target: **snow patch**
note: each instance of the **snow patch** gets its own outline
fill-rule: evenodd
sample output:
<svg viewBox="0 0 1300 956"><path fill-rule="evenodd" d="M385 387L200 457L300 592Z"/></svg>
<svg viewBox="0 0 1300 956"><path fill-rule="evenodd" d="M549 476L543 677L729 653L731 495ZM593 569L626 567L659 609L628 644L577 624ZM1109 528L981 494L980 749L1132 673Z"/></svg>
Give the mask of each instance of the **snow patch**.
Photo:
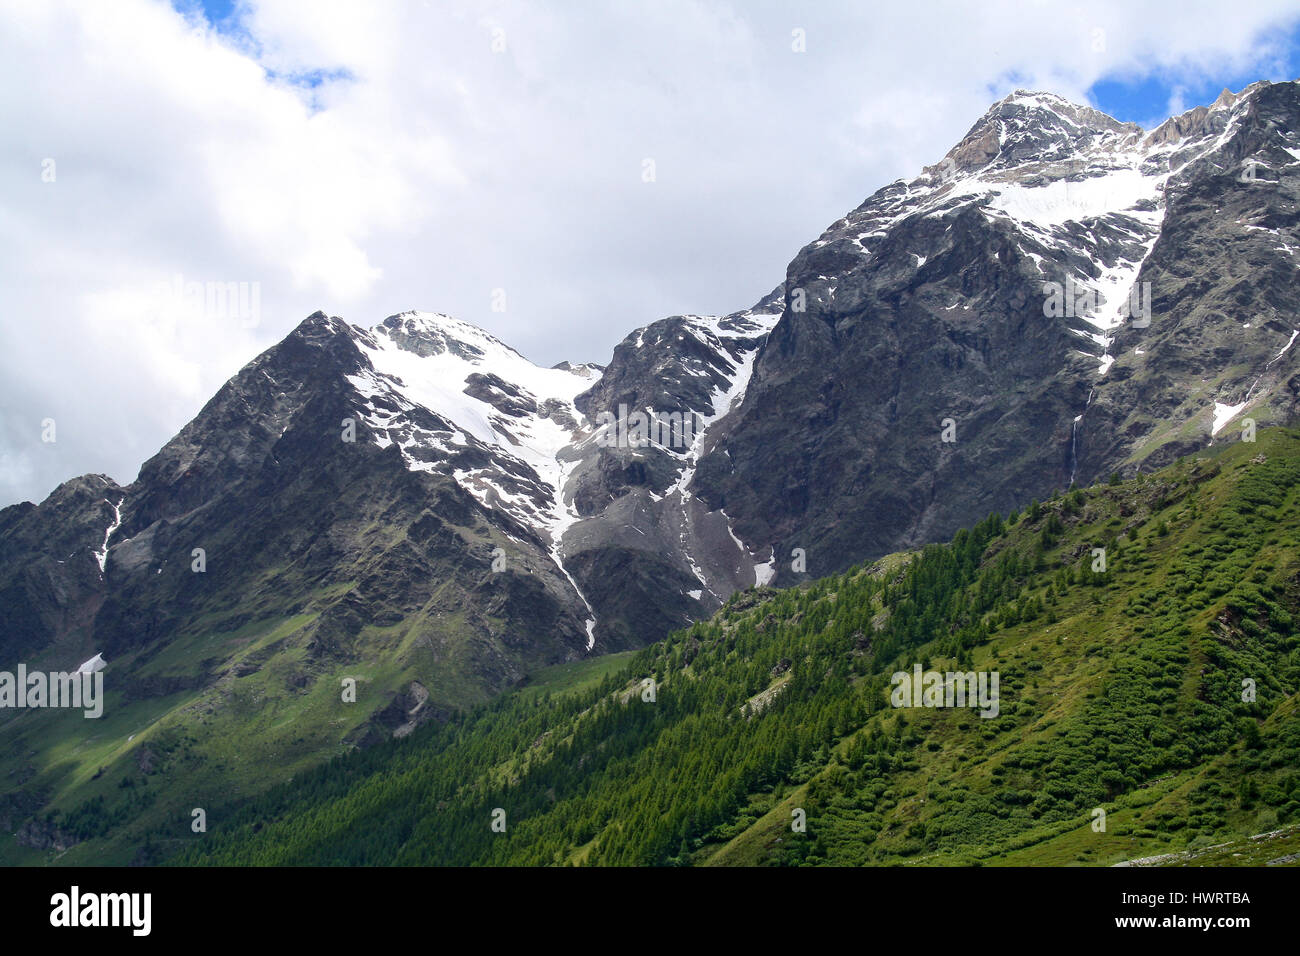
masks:
<svg viewBox="0 0 1300 956"><path fill-rule="evenodd" d="M1057 226L1122 212L1137 218L1148 218L1151 214L1133 209L1142 200L1155 200L1157 179L1143 174L1135 167L1115 170L1105 175L1074 182L1062 179L1033 187L1009 183L986 183L976 179L969 185L972 190L997 192L988 204L989 208L1003 212L1012 218L1042 227Z"/></svg>
<svg viewBox="0 0 1300 956"><path fill-rule="evenodd" d="M1212 436L1217 434L1226 424L1246 407L1247 402L1232 406L1216 402L1214 406L1214 421L1211 432Z"/></svg>
<svg viewBox="0 0 1300 956"><path fill-rule="evenodd" d="M76 673L94 673L104 669L106 665L101 652L84 662L76 669Z"/></svg>
<svg viewBox="0 0 1300 956"><path fill-rule="evenodd" d="M125 499L124 496L118 503L114 504L107 499L103 500L114 508L114 521L107 527L102 547L94 553L99 570L101 580L106 572L106 562L110 539L113 533L120 527L122 519L121 512L121 506Z"/></svg>
<svg viewBox="0 0 1300 956"><path fill-rule="evenodd" d="M1300 330L1293 330L1293 331L1287 343L1277 354L1274 359L1270 361L1270 365L1282 357L1292 346L1299 335L1300 337Z"/></svg>

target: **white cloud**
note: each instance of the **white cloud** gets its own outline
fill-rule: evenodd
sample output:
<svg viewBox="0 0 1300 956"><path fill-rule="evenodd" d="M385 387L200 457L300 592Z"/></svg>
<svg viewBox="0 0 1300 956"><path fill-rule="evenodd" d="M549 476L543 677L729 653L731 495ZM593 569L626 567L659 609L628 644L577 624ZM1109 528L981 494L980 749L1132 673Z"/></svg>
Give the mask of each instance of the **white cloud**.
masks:
<svg viewBox="0 0 1300 956"><path fill-rule="evenodd" d="M1185 100L1186 90L1181 86L1176 86L1171 90L1167 106L1167 111L1169 115L1177 115L1185 111L1187 107Z"/></svg>
<svg viewBox="0 0 1300 956"><path fill-rule="evenodd" d="M980 3L799 6L671 0L649 4L250 2L241 11L242 34L223 38L162 2L45 0L0 8L0 115L8 146L0 157L0 314L5 336L0 444L0 502L43 497L60 479L102 470L123 481L194 413L227 376L318 307L365 325L407 307L447 311L484 326L538 361L603 360L626 331L673 311L727 311L746 306L779 282L794 251L881 185L937 160L994 100L1015 85L1050 89L1078 99L1103 75L1156 75L1190 83L1205 75L1280 70L1279 26L1295 17L1290 3L1257 1L1224 16L1218 3ZM159 305L153 290L179 274L185 282L258 283L261 325ZM309 88L292 80L317 71L343 77ZM40 421L58 420L58 444L40 443ZM490 311L495 288L507 289L509 312ZM55 183L40 180L46 157L58 163ZM790 49L794 28L806 31L807 51ZM645 158L655 159L657 180L640 181Z"/></svg>

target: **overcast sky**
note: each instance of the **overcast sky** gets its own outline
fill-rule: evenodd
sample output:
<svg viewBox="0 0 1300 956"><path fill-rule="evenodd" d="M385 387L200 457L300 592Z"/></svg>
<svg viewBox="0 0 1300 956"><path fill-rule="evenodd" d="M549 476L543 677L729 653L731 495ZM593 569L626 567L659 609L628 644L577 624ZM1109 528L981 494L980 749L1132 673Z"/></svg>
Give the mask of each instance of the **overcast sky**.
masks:
<svg viewBox="0 0 1300 956"><path fill-rule="evenodd" d="M798 249L884 184L938 161L993 101L1017 87L1050 90L1147 125L1258 78L1296 77L1297 2L944 3L593 2L251 2L0 0L0 390L0 505L41 499L65 478L100 471L125 484L235 371L318 308L365 326L409 308L447 312L486 328L536 362L604 361L629 330L676 312L723 313L746 307L779 283ZM191 307L187 283L246 283L248 315Z"/></svg>

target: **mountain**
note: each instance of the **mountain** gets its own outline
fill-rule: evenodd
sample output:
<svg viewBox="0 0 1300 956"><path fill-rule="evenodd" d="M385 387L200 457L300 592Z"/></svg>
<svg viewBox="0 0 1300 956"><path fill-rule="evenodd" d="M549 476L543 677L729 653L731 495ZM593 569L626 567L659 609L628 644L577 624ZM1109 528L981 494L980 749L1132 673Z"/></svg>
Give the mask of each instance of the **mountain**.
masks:
<svg viewBox="0 0 1300 956"><path fill-rule="evenodd" d="M173 863L230 865L946 865L1180 863L1217 851L1219 865L1300 863L1300 636L1300 432L1268 428L1255 442L1221 446L1149 475L1062 494L1003 519L995 514L939 544L786 590L758 589L735 595L721 612L603 672L581 661L533 692L515 692L444 727L424 727L409 739L350 756L224 813L221 832L190 838ZM979 698L900 696L918 670L980 689Z"/></svg>
<svg viewBox="0 0 1300 956"><path fill-rule="evenodd" d="M100 653L106 661L107 717L87 728L79 714L6 711L0 721L13 746L0 762L13 787L0 796L0 821L19 836L15 854L67 849L83 838L76 824L31 821L38 808L80 805L108 766L140 764L147 778L168 778L201 804L220 800L233 774L256 790L345 749L372 745L524 682L537 670L658 635L705 612L701 565L730 591L754 582L739 571L739 547L717 519L698 515L686 491L644 501L639 516L622 520L618 512L642 494L628 484L670 461L687 470L709 420L724 413L772 317L742 313L724 318L676 317L641 331L636 348L674 353L655 363L656 401L699 416L699 433L683 446L633 448L602 436L579 409L601 387L625 401L639 401L620 345L611 377L592 365L540 369L479 328L433 313L403 313L366 330L318 312L239 373L124 488L99 475L68 482L40 505L23 504L0 512L0 580L8 621L6 651L32 669L64 670ZM678 590L641 604L619 591L630 579L650 594L672 573ZM643 537L662 555L658 569L640 567L626 538ZM73 761L53 760L51 748L67 738L83 740ZM605 512L573 504L603 496L614 502ZM574 558L566 528L586 545ZM355 702L343 699L347 681L357 682Z"/></svg>
<svg viewBox="0 0 1300 956"><path fill-rule="evenodd" d="M783 282L751 307L725 316L673 315L627 334L606 365L537 366L485 331L437 312L402 312L368 328L317 312L238 373L125 487L94 474L66 482L44 501L0 510L0 606L5 610L4 661L63 670L102 654L109 704L95 726L52 712L0 712L0 728L14 743L0 759L0 823L21 835L9 852L24 860L70 847L92 830L75 822L92 794L133 813L99 783L129 764L163 790L184 786L187 801L223 802L232 775L253 793L342 752L405 736L559 667L641 647L713 614L750 586L798 584L953 535L962 527L1115 472L1129 476L1241 437L1245 426L1291 423L1297 417L1296 194L1300 164L1300 87L1261 82L1146 131L1049 94L1018 91L994 105L938 165L881 189L795 256ZM161 799L154 791L132 790L133 807Z"/></svg>
<svg viewBox="0 0 1300 956"><path fill-rule="evenodd" d="M798 581L787 556L804 548L808 574L822 575L881 553L945 537L978 516L1118 471L1129 474L1236 436L1247 415L1258 424L1293 421L1297 413L1297 203L1300 181L1300 86L1260 83L1169 121L1150 133L1048 94L1017 92L993 106L946 158L916 179L886 186L799 253L786 272L784 312L755 363L748 392L697 467L694 492L712 507L725 508L740 539L776 546L778 585Z"/></svg>

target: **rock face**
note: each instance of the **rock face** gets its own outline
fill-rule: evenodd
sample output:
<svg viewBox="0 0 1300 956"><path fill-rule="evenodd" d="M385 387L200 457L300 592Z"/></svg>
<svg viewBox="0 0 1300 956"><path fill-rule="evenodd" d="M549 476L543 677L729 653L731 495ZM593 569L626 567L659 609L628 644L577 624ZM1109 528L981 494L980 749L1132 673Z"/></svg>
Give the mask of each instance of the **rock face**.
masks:
<svg viewBox="0 0 1300 956"><path fill-rule="evenodd" d="M1294 421L1300 410L1300 356L1295 347L1300 321L1300 133L1300 84L1255 85L1236 98L1225 91L1213 108L1168 121L1151 138L1164 143L1179 129L1193 143L1209 140L1213 148L1203 152L1174 141L1171 162L1181 164L1164 192L1165 213L1160 234L1143 266L1140 282L1150 282L1153 316L1148 329L1128 324L1117 330L1114 346L1115 364L1099 386L1079 430L1080 477L1098 476L1110 469L1163 464L1211 441L1238 440L1247 417L1259 425Z"/></svg>
<svg viewBox="0 0 1300 956"><path fill-rule="evenodd" d="M0 649L4 659L71 667L99 652L113 662L187 661L124 680L133 699L227 686L283 665L283 693L299 696L342 666L383 670L371 725L346 729L351 741L375 739L515 685L540 666L646 643L717 608L732 592L760 583L788 584L948 535L995 510L1004 512L1076 482L1164 463L1177 454L1238 436L1247 416L1260 425L1295 419L1300 392L1296 363L1300 89L1292 84L1258 84L1175 118L1151 133L1051 95L1019 91L994 105L938 165L880 190L796 255L782 284L752 307L723 317L676 315L629 333L606 365L536 366L484 331L439 313L403 312L367 329L318 312L234 377L126 488L94 475L66 482L45 501L0 511Z"/></svg>
<svg viewBox="0 0 1300 956"><path fill-rule="evenodd" d="M0 607L5 625L0 632L0 668L5 668L35 651L55 647L70 669L93 654L94 620L105 595L104 569L106 531L116 522L116 506L125 498L125 491L104 475L89 475L62 483L40 506L25 503L0 510Z"/></svg>
<svg viewBox="0 0 1300 956"><path fill-rule="evenodd" d="M915 180L886 187L800 252L788 269L782 316L760 351L748 390L699 463L692 489L712 508L725 508L741 540L777 546L777 584L798 580L788 555L802 547L808 574L824 574L889 551L944 537L992 510L1004 512L1076 482L1158 465L1214 441L1236 439L1245 416L1261 424L1294 420L1297 412L1297 188L1300 184L1300 89L1288 84L1259 84L1171 120L1151 134L1049 95L1018 92L995 105L946 159Z"/></svg>
<svg viewBox="0 0 1300 956"><path fill-rule="evenodd" d="M397 395L367 396L353 382L377 376L367 354L376 337L318 313L227 383L188 426L142 467L138 480L123 489L96 475L68 482L39 506L22 505L0 511L0 563L7 619L5 656L67 668L101 651L112 681L138 686L111 665L129 655L146 660L179 638L231 633L258 621L305 618L278 649L301 648L308 669L383 660L440 674L466 674L479 692L505 689L534 668L575 658L587 650L580 601L543 541L504 510L483 506L446 468L424 468L370 424ZM451 427L425 408L403 417L402 430L442 435ZM384 628L402 632L397 649L370 642ZM241 659L233 675L247 676L273 655ZM486 460L488 453L470 445L449 462Z"/></svg>

